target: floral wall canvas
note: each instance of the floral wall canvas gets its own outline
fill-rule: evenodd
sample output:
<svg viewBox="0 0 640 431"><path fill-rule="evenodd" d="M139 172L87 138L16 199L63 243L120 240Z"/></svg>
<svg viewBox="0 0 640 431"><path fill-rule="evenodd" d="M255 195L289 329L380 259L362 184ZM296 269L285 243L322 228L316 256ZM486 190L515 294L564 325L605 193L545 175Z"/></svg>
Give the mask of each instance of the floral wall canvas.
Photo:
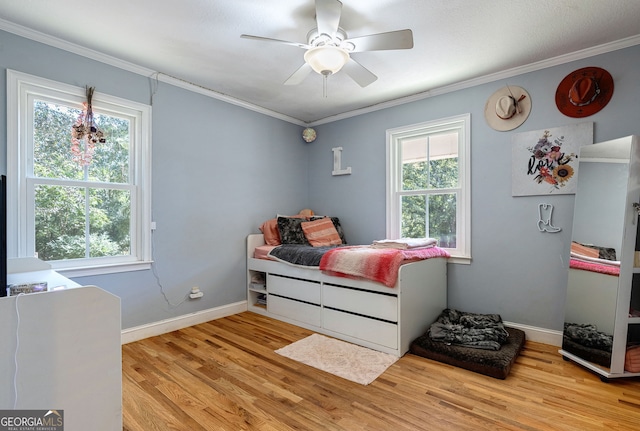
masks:
<svg viewBox="0 0 640 431"><path fill-rule="evenodd" d="M576 181L578 173L578 155L580 146L593 144L593 122L588 122L572 125L514 134L512 141L512 196L542 195L557 194L574 194L576 190Z"/></svg>

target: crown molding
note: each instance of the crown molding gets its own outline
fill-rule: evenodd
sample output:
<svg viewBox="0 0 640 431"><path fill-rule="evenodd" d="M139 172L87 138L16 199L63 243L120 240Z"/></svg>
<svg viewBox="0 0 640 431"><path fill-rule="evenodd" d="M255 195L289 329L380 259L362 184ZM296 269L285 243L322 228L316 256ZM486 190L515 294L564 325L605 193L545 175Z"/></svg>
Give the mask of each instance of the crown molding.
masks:
<svg viewBox="0 0 640 431"><path fill-rule="evenodd" d="M229 103L256 112L275 118L294 124L296 124L305 127L308 124L303 121L251 103L206 88L172 76L159 72L155 73L152 78L172 85L193 92Z"/></svg>
<svg viewBox="0 0 640 431"><path fill-rule="evenodd" d="M49 35L0 19L0 29L17 35L137 74L154 79L203 95L300 126L315 126L409 103L479 85L509 78L519 75L622 49L640 44L640 35L635 36L596 46L522 66L506 70L446 86L435 88L427 91L335 115L308 122L303 121L280 113L174 77L161 72L149 69Z"/></svg>
<svg viewBox="0 0 640 431"><path fill-rule="evenodd" d="M291 117L212 90L139 65L120 59L44 33L0 19L0 29L19 36L79 55L127 71L144 76L150 79L155 79L183 89L213 98L291 123L303 126L307 125L304 121Z"/></svg>
<svg viewBox="0 0 640 431"><path fill-rule="evenodd" d="M484 84L502 80L527 73L532 72L614 51L626 48L640 44L640 35L639 35L596 46L522 66L475 78L450 85L436 88L409 96L392 100L360 109L312 121L307 126L315 126L393 107L460 90Z"/></svg>
<svg viewBox="0 0 640 431"><path fill-rule="evenodd" d="M150 76L154 71L150 69L119 59L62 39L54 37L2 19L0 19L0 29L19 36L60 49L91 59L134 73L145 76Z"/></svg>

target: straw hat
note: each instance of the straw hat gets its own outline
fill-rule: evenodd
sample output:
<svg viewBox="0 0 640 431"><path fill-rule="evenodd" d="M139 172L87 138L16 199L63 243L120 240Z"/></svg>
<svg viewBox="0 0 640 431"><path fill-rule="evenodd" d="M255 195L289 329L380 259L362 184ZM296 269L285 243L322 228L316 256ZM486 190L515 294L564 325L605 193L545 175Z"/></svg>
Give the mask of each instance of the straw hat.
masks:
<svg viewBox="0 0 640 431"><path fill-rule="evenodd" d="M587 67L573 71L560 82L556 91L556 104L561 113L567 116L577 118L587 117L596 113L606 106L612 97L614 86L612 77L606 70L596 67Z"/></svg>
<svg viewBox="0 0 640 431"><path fill-rule="evenodd" d="M485 105L485 118L488 125L494 129L500 131L507 131L512 130L520 126L529 116L531 109L531 99L527 91L518 86L504 86L490 96Z"/></svg>

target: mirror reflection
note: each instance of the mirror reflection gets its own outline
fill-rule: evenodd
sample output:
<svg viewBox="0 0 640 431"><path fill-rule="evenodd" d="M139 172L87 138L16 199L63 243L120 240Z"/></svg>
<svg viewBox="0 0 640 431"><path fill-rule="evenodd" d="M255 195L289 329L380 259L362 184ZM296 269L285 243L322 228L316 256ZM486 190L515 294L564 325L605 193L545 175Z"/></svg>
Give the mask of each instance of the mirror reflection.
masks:
<svg viewBox="0 0 640 431"><path fill-rule="evenodd" d="M629 173L629 152L620 151L620 147L604 143L581 147L575 205L563 337L563 350L603 367L610 368L620 267L619 262L623 238L627 188Z"/></svg>

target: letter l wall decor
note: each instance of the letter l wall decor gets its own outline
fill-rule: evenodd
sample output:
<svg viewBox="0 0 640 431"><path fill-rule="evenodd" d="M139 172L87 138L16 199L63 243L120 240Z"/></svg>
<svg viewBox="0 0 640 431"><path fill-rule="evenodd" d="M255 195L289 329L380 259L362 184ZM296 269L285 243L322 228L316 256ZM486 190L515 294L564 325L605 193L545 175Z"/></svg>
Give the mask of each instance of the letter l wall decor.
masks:
<svg viewBox="0 0 640 431"><path fill-rule="evenodd" d="M334 159L332 175L336 176L337 175L347 175L351 174L351 166L344 169L341 168L341 158L343 147L336 147L332 148L333 154L333 161Z"/></svg>

